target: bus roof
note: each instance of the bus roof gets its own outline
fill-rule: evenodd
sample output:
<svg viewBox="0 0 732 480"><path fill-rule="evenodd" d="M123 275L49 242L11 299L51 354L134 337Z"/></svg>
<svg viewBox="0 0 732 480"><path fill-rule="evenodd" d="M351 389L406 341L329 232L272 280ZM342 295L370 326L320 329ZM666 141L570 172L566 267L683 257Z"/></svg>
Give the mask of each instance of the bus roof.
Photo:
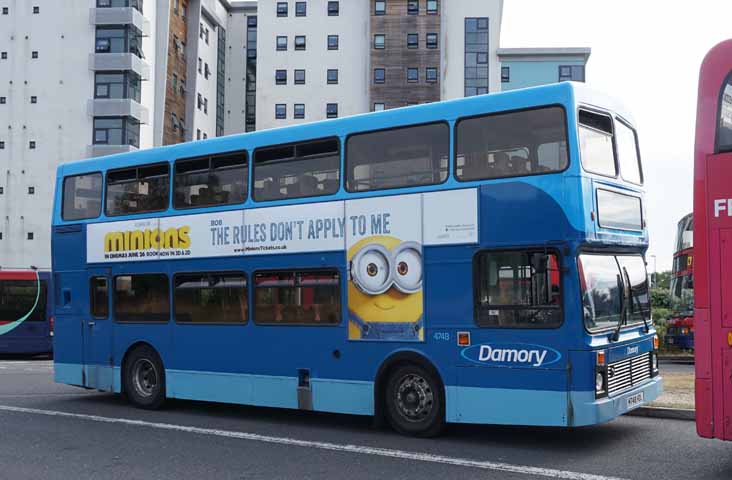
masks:
<svg viewBox="0 0 732 480"><path fill-rule="evenodd" d="M620 102L581 83L571 82L563 82L554 84L412 106L359 114L346 117L281 127L165 146L64 163L58 166L57 173L59 177L97 171L104 165L104 170L214 154L333 136L346 135L357 132L445 120L487 113L523 109L542 105L559 104L568 106L581 104L614 112L634 126L633 118Z"/></svg>

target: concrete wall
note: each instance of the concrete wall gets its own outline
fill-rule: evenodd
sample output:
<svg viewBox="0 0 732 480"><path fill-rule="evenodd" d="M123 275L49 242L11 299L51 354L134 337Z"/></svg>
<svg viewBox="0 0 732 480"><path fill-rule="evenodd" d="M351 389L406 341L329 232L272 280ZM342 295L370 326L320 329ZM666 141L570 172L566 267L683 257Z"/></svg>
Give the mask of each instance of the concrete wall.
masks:
<svg viewBox="0 0 732 480"><path fill-rule="evenodd" d="M233 11L228 15L227 28L226 68L225 113L225 135L245 132L245 120L246 104L245 100L246 90L246 56L247 34L247 11Z"/></svg>
<svg viewBox="0 0 732 480"><path fill-rule="evenodd" d="M201 70L196 69L195 82L196 107L194 111L193 138L196 139L198 129L209 138L216 136L216 92L217 70L217 51L218 39L217 26L205 12L203 12L197 25L190 25L198 34L198 58L195 59L197 66L200 58L202 65ZM208 104L206 113L203 104L199 109L197 100L199 93ZM206 43L205 35L202 39L200 33L201 23L208 32L208 43ZM205 75L207 65L210 74L207 79Z"/></svg>

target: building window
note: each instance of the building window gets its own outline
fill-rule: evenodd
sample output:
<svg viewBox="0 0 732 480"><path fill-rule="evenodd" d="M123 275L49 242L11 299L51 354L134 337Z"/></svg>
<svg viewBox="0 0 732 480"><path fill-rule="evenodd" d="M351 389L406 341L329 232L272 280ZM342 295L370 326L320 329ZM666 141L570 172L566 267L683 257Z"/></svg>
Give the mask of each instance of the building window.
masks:
<svg viewBox="0 0 732 480"><path fill-rule="evenodd" d="M202 136L201 138L201 130L199 129L197 129L197 140L201 140Z"/></svg>
<svg viewBox="0 0 732 480"><path fill-rule="evenodd" d="M297 84L305 84L305 70L303 69L297 69L295 70L294 71L294 83Z"/></svg>
<svg viewBox="0 0 732 480"><path fill-rule="evenodd" d="M304 36L295 36L295 50L306 50L306 37Z"/></svg>
<svg viewBox="0 0 732 480"><path fill-rule="evenodd" d="M0 141L0 149L5 149L5 141ZM0 187L0 194L2 194L1 188L3 187Z"/></svg>
<svg viewBox="0 0 732 480"><path fill-rule="evenodd" d="M32 104L36 104L37 102L37 96L31 96L30 99L30 103Z"/></svg>
<svg viewBox="0 0 732 480"><path fill-rule="evenodd" d="M427 14L437 14L438 12L438 1L436 0L427 0Z"/></svg>
<svg viewBox="0 0 732 480"><path fill-rule="evenodd" d="M377 84L381 84L385 83L385 69L383 68L375 68L374 71L374 83Z"/></svg>
<svg viewBox="0 0 732 480"><path fill-rule="evenodd" d="M7 51L2 51L4 52L0 52L0 59L5 60L8 58Z"/></svg>
<svg viewBox="0 0 732 480"><path fill-rule="evenodd" d="M198 60L198 72L201 73L203 72L203 62L202 58L199 57Z"/></svg>
<svg viewBox="0 0 732 480"><path fill-rule="evenodd" d="M5 96L1 96L0 99L0 104L6 104L7 102L7 98Z"/></svg>
<svg viewBox="0 0 732 480"><path fill-rule="evenodd" d="M255 286L254 297L254 321L258 324L285 325L338 325L341 319L340 273L334 269L315 271L281 271L256 273L254 277Z"/></svg>
<svg viewBox="0 0 732 480"><path fill-rule="evenodd" d="M287 70L282 69L278 69L277 71L276 69L275 81L276 79L276 85L286 85L287 83Z"/></svg>
<svg viewBox="0 0 732 480"><path fill-rule="evenodd" d="M437 68L435 67L427 67L426 70L426 82L429 83L436 83L437 81Z"/></svg>
<svg viewBox="0 0 732 480"><path fill-rule="evenodd" d="M207 27L205 30L205 42L208 46L209 42L209 35L210 31Z"/></svg>
<svg viewBox="0 0 732 480"><path fill-rule="evenodd" d="M38 59L39 54L38 51L32 51L32 59Z"/></svg>
<svg viewBox="0 0 732 480"><path fill-rule="evenodd" d="M296 16L299 17L305 17L307 13L307 6L306 2L300 1L295 3L296 11Z"/></svg>
<svg viewBox="0 0 732 480"><path fill-rule="evenodd" d="M277 2L276 8L277 16L278 17L287 17L288 15L288 3L286 2Z"/></svg>
<svg viewBox="0 0 732 480"><path fill-rule="evenodd" d="M384 49L385 47L385 35L383 34L375 34L374 37L373 45L374 49Z"/></svg>
<svg viewBox="0 0 732 480"><path fill-rule="evenodd" d="M199 28L199 37L202 41L204 38L204 27L203 23L200 23Z"/></svg>
<svg viewBox="0 0 732 480"><path fill-rule="evenodd" d="M582 65L563 65L558 67L559 69L559 75L558 82L567 81L572 81L585 82L585 67Z"/></svg>
<svg viewBox="0 0 732 480"><path fill-rule="evenodd" d="M415 49L418 48L418 34L416 33L411 33L407 34L407 47L411 49Z"/></svg>
<svg viewBox="0 0 732 480"><path fill-rule="evenodd" d="M134 27L97 27L95 35L95 53L133 53L142 59L141 43L142 37L142 33ZM180 41L176 41L176 47L183 51Z"/></svg>
<svg viewBox="0 0 732 480"><path fill-rule="evenodd" d="M374 15L385 15L386 13L386 1L384 0L376 0L374 6Z"/></svg>
<svg viewBox="0 0 732 480"><path fill-rule="evenodd" d="M303 104L294 104L294 118L297 119L304 119L305 117L305 105Z"/></svg>
<svg viewBox="0 0 732 480"><path fill-rule="evenodd" d="M410 83L414 83L418 82L418 68L408 68L407 71L407 81Z"/></svg>
<svg viewBox="0 0 732 480"><path fill-rule="evenodd" d="M27 239L29 240L33 240L34 238L34 233L32 232L28 232L27 235Z"/></svg>
<svg viewBox="0 0 732 480"><path fill-rule="evenodd" d="M40 12L40 7L38 6L33 6L33 14L39 14Z"/></svg>
<svg viewBox="0 0 732 480"><path fill-rule="evenodd" d="M203 135L203 140L209 139L208 138L208 137L207 133L204 132Z"/></svg>
<svg viewBox="0 0 732 480"><path fill-rule="evenodd" d="M30 195L34 195L35 193L35 188L31 186L32 187L28 187L28 194Z"/></svg>
<svg viewBox="0 0 732 480"><path fill-rule="evenodd" d="M339 36L337 35L328 35L327 40L327 46L328 50L338 50L339 48Z"/></svg>
<svg viewBox="0 0 732 480"><path fill-rule="evenodd" d="M337 118L338 116L338 104L336 103L328 103L326 106L326 117L329 118Z"/></svg>
<svg viewBox="0 0 732 480"><path fill-rule="evenodd" d="M464 79L465 87L464 94L466 97L488 93L489 85L489 69L488 62L489 40L489 22L487 17L480 18L465 18L465 56Z"/></svg>
<svg viewBox="0 0 732 480"><path fill-rule="evenodd" d="M98 145L129 145L139 147L140 124L128 117L106 117L102 118L95 118L93 127L94 131L93 144Z"/></svg>
<svg viewBox="0 0 732 480"><path fill-rule="evenodd" d="M506 83L510 82L510 67L504 66L505 67L501 67L501 81L502 83Z"/></svg>
<svg viewBox="0 0 732 480"><path fill-rule="evenodd" d="M208 79L210 76L211 72L208 64L206 62L204 65L204 75L205 79Z"/></svg>
<svg viewBox="0 0 732 480"><path fill-rule="evenodd" d="M202 109L203 101L203 97L201 93L198 93L197 96L197 107L199 110Z"/></svg>
<svg viewBox="0 0 732 480"><path fill-rule="evenodd" d="M417 15L419 12L419 1L417 0L408 0L408 14L411 15Z"/></svg>
<svg viewBox="0 0 732 480"><path fill-rule="evenodd" d="M4 15L8 15L9 13L9 8L7 7L3 7L2 10L2 14Z"/></svg>
<svg viewBox="0 0 732 480"><path fill-rule="evenodd" d="M373 111L384 111L385 109L385 104L383 103L374 103L373 107Z"/></svg>
<svg viewBox="0 0 732 480"><path fill-rule="evenodd" d="M207 114L208 110L208 99L206 98L204 98L204 113Z"/></svg>
<svg viewBox="0 0 732 480"><path fill-rule="evenodd" d="M36 147L36 142L34 141L29 141L29 149L35 149Z"/></svg>
<svg viewBox="0 0 732 480"><path fill-rule="evenodd" d="M430 49L434 49L438 48L438 34L436 33L428 33L426 36L426 48Z"/></svg>
<svg viewBox="0 0 732 480"><path fill-rule="evenodd" d="M339 14L339 2L337 1L329 1L327 7L328 12L328 16L338 16Z"/></svg>
<svg viewBox="0 0 732 480"><path fill-rule="evenodd" d="M276 50L279 51L286 51L287 49L287 40L288 42L287 36L277 36L276 41Z"/></svg>
<svg viewBox="0 0 732 480"><path fill-rule="evenodd" d="M275 107L275 118L278 119L286 119L286 104L276 104Z"/></svg>
<svg viewBox="0 0 732 480"><path fill-rule="evenodd" d="M141 100L141 78L132 71L124 73L95 73L95 98L114 99L134 99L138 104ZM173 76L174 90L177 77Z"/></svg>
<svg viewBox="0 0 732 480"><path fill-rule="evenodd" d="M339 74L338 69L328 69L327 72L327 83L330 84L338 84L339 82Z"/></svg>

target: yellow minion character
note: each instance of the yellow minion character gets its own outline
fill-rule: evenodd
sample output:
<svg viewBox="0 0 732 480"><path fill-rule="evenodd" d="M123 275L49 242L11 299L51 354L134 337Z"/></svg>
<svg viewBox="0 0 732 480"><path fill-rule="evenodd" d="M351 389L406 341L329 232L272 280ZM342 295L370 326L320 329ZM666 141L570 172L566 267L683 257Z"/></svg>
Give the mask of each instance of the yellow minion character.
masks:
<svg viewBox="0 0 732 480"><path fill-rule="evenodd" d="M360 240L348 250L349 270L348 296L349 316L349 339L380 340L405 340L420 341L424 339L422 282L423 272L421 244L414 242L402 242L397 238L389 236L373 236Z"/></svg>

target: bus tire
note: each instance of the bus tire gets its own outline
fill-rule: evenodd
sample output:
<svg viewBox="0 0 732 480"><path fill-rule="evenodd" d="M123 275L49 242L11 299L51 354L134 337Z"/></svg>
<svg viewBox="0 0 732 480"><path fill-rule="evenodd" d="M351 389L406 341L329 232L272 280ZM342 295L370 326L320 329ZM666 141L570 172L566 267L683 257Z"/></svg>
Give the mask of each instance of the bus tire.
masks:
<svg viewBox="0 0 732 480"><path fill-rule="evenodd" d="M389 376L385 394L385 413L393 429L402 434L420 437L433 437L437 435L443 430L445 423L445 395L441 383L434 373L416 364L404 364L395 368Z"/></svg>
<svg viewBox="0 0 732 480"><path fill-rule="evenodd" d="M124 391L131 403L138 408L149 409L157 409L163 404L166 398L165 381L165 371L161 360L157 352L148 345L141 345L129 353L125 362L123 375Z"/></svg>

